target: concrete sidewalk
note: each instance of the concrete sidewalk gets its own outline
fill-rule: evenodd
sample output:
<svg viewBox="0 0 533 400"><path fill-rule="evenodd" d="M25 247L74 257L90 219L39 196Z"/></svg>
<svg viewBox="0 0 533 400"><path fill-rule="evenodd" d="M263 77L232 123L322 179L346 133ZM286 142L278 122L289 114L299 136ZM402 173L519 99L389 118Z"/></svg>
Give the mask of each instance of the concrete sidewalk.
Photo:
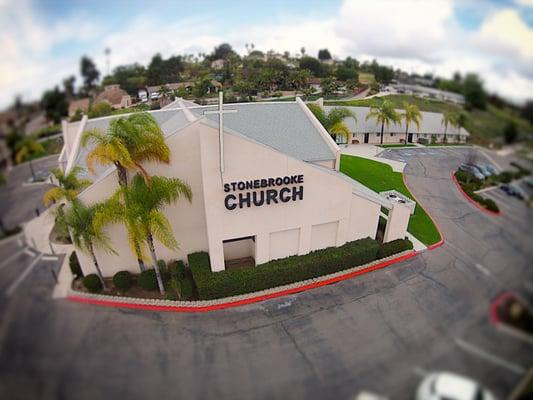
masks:
<svg viewBox="0 0 533 400"><path fill-rule="evenodd" d="M68 256L74 249L73 244L61 244L51 243L49 239L50 233L54 227L55 219L53 213L53 206L42 213L40 216L33 219L24 224L23 231L27 244L36 251L44 255L61 254L66 254L62 265L58 275L58 282L54 289L52 296L54 298L66 298L70 289L73 277L68 264L69 260Z"/></svg>
<svg viewBox="0 0 533 400"><path fill-rule="evenodd" d="M357 144L353 145L352 144L348 145L339 145L342 153L343 154L351 155L373 160L386 164L390 165L395 172L402 172L407 164L402 162L378 157L380 153L386 150L386 149L373 145L369 144Z"/></svg>

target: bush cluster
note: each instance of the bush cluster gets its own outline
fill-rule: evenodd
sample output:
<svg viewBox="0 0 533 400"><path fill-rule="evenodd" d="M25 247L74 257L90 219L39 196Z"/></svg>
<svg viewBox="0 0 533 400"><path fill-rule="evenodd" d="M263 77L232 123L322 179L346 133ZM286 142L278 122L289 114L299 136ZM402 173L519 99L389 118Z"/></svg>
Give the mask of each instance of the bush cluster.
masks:
<svg viewBox="0 0 533 400"><path fill-rule="evenodd" d="M266 289L333 273L374 261L377 257L380 246L377 241L369 238L347 243L340 247L334 247L316 251L300 256L293 256L278 260L271 261L251 269L227 270L213 273L210 268L209 256L206 252L193 253L188 256L189 264L200 299L212 299L242 294ZM383 245L385 249L381 252L384 256L394 254L395 251L400 251L412 248L412 244L405 240L401 240L396 243Z"/></svg>
<svg viewBox="0 0 533 400"><path fill-rule="evenodd" d="M193 285L192 278L186 274L186 268L184 262L180 260L174 260L168 264L169 282L168 281L169 291L173 292L171 295L182 300L190 300L193 296Z"/></svg>
<svg viewBox="0 0 533 400"><path fill-rule="evenodd" d="M76 252L73 251L70 255L69 258L69 265L71 272L76 279L83 277L83 272L82 272Z"/></svg>
<svg viewBox="0 0 533 400"><path fill-rule="evenodd" d="M499 208L493 200L489 198L485 198L474 192L481 188L481 181L477 182L469 178L474 176L465 171L457 171L455 174L456 179L458 180L459 184L467 195L473 200L477 203L489 210L495 212L499 212ZM505 171L500 174L490 177L496 182L501 181L505 182L506 181L510 182L513 176L513 172Z"/></svg>
<svg viewBox="0 0 533 400"><path fill-rule="evenodd" d="M102 287L102 283L99 278L98 275L94 274L90 274L86 276L85 276L82 281L84 286L89 292L94 293L101 291Z"/></svg>
<svg viewBox="0 0 533 400"><path fill-rule="evenodd" d="M157 289L158 287L156 274L154 269L149 269L142 272L141 273L138 278L138 283L141 288L148 291L153 291Z"/></svg>
<svg viewBox="0 0 533 400"><path fill-rule="evenodd" d="M113 282L114 286L118 289L124 290L128 290L131 288L132 284L132 277L129 271L118 271L113 277Z"/></svg>
<svg viewBox="0 0 533 400"><path fill-rule="evenodd" d="M394 254L408 250L413 249L413 244L407 239L397 239L392 241L382 244L378 250L376 258L380 259L388 257Z"/></svg>

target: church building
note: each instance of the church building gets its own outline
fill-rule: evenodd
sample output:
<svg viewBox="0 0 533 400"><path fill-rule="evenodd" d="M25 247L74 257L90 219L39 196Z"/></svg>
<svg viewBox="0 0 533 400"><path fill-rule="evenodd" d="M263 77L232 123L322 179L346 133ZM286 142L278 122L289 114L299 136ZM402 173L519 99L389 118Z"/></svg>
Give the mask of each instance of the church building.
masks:
<svg viewBox="0 0 533 400"><path fill-rule="evenodd" d="M218 106L200 106L179 98L164 109L150 112L160 126L171 152L170 164L146 163L143 167L152 175L178 177L190 185L193 195L192 204L182 199L164 210L180 247L176 252L156 244L157 255L163 259L187 259L188 254L200 251L209 252L212 271L220 271L243 259L251 260L257 265L276 259L303 254L367 237L376 238L381 208L388 209L388 220L384 235L384 242L404 237L415 204L397 194L385 193L379 194L339 172L340 149L303 101L223 104L221 96ZM80 146L83 131L96 128L105 131L113 119L125 116L117 115L93 119L84 116L80 122L63 123L64 147L59 160L61 167L67 172L76 165L85 167L89 148ZM137 260L129 248L125 227L118 224L106 228L116 255L97 250L97 256L105 277L122 270L138 272ZM86 171L86 177L93 180L93 184L78 195L86 205L101 201L112 195L118 187L116 168L98 167L95 177ZM81 266L85 274L95 272L89 256L78 252Z"/></svg>

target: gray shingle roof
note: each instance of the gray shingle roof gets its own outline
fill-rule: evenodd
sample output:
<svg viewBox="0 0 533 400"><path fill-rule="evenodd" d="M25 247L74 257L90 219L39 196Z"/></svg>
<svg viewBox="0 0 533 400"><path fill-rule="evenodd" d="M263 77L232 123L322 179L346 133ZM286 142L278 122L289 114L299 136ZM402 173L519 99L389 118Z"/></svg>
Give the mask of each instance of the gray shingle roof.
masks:
<svg viewBox="0 0 533 400"><path fill-rule="evenodd" d="M239 112L224 115L224 126L249 138L295 158L306 161L335 160L335 155L323 138L297 103L286 102L288 103L255 103L225 104L224 109L235 109ZM202 116L204 111L215 110L217 106L190 108L196 115ZM205 116L211 121L218 122L218 115L209 114Z"/></svg>
<svg viewBox="0 0 533 400"><path fill-rule="evenodd" d="M373 119L366 120L366 116L371 108L367 107L342 107L350 110L356 115L357 121L356 123L353 118L346 118L345 121L351 132L364 133L364 132L375 133L380 132L382 126ZM444 134L444 126L442 123L442 113L421 112L422 118L419 131L414 124L409 127L409 132L413 133L440 134ZM400 124L391 124L389 128L384 127L384 133L405 133L406 126L403 120ZM459 134L459 129L449 125L447 130L447 134ZM324 109L329 112L332 108L337 108L340 106L324 106ZM468 135L468 133L465 129L461 129L461 134ZM395 110L402 115L403 110Z"/></svg>
<svg viewBox="0 0 533 400"><path fill-rule="evenodd" d="M228 104L223 107L227 109L237 109L238 113L224 114L224 126L228 129L295 158L306 161L335 160L335 155L326 142L319 131L313 125L298 103L286 102L282 103L258 103ZM163 133L167 136L180 130L190 123L182 109L172 108L168 109L150 112L162 129ZM117 115L87 121L85 130L97 128L105 132L111 121L125 115ZM214 110L219 106L199 106L189 102L184 105L198 117L204 116L204 111ZM79 150L74 164L79 166L86 167L86 158L92 147L90 145ZM218 115L205 115L210 124L218 124ZM96 166L96 178L104 173L110 168ZM92 180L94 176L87 174Z"/></svg>

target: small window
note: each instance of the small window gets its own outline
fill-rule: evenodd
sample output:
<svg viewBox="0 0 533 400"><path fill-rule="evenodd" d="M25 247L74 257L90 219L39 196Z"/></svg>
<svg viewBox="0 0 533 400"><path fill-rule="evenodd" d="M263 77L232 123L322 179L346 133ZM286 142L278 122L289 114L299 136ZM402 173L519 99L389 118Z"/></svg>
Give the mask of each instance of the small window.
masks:
<svg viewBox="0 0 533 400"><path fill-rule="evenodd" d="M394 132L393 134L391 131L390 136L394 136Z"/></svg>

